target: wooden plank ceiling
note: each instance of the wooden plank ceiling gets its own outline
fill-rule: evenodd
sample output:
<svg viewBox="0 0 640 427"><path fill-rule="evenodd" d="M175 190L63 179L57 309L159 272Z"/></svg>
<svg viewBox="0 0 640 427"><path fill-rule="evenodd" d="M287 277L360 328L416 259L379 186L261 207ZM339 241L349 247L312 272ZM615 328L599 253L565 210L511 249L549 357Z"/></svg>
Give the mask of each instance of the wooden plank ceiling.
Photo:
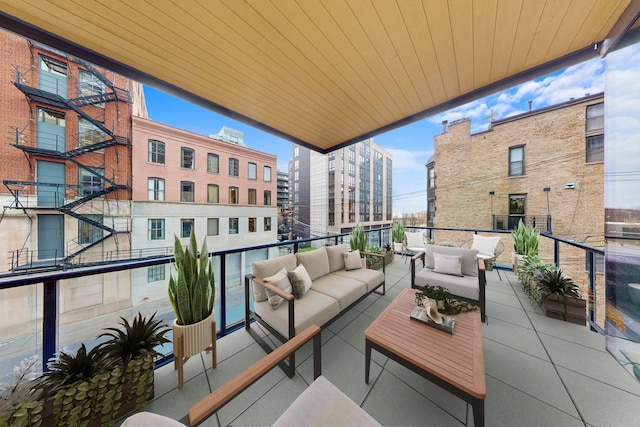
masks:
<svg viewBox="0 0 640 427"><path fill-rule="evenodd" d="M67 40L134 71L133 77L289 139L323 152L444 110L491 86L555 62L580 52L597 50L595 44L605 39L632 0L474 0L154 0L0 0L1 26L37 38L41 29L54 35L40 41L61 48Z"/></svg>

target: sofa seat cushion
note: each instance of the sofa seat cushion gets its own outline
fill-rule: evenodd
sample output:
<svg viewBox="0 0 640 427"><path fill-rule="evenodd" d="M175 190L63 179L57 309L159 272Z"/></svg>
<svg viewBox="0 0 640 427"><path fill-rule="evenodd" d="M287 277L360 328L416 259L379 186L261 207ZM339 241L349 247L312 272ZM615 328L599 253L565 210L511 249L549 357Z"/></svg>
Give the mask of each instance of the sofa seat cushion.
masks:
<svg viewBox="0 0 640 427"><path fill-rule="evenodd" d="M342 277L355 280L366 283L367 292L370 292L374 289L380 285L385 281L385 277L383 272L381 271L362 268L362 269L346 271L347 270L340 270L333 273Z"/></svg>
<svg viewBox="0 0 640 427"><path fill-rule="evenodd" d="M333 426L368 427L382 426L378 422L323 376L321 375L301 394L295 400L273 425L275 427L293 427L304 426L308 427Z"/></svg>
<svg viewBox="0 0 640 427"><path fill-rule="evenodd" d="M345 309L361 297L367 292L367 285L363 282L358 280L347 278L333 273L318 279L314 280L311 289L326 295L337 300L341 311ZM363 270L352 270L356 272Z"/></svg>
<svg viewBox="0 0 640 427"><path fill-rule="evenodd" d="M298 263L294 254L288 254L286 255L266 260L258 261L252 263L252 275L261 279L275 275L277 273L283 268L289 271L293 270ZM254 299L257 302L266 301L268 297L266 293L266 289L263 286L252 284Z"/></svg>
<svg viewBox="0 0 640 427"><path fill-rule="evenodd" d="M296 253L297 262L305 267L312 281L331 273L330 272L329 258L325 247L321 247L310 251Z"/></svg>
<svg viewBox="0 0 640 427"><path fill-rule="evenodd" d="M312 324L323 325L340 313L340 307L336 299L310 289L305 295L303 299L294 299L295 321L295 333L298 334ZM254 311L270 325L285 337L290 338L288 335L288 303L283 303L277 310L272 310L267 301L254 303Z"/></svg>
<svg viewBox="0 0 640 427"><path fill-rule="evenodd" d="M451 294L477 301L479 300L479 285L478 278L473 276L464 276L460 277L439 273L435 273L431 268L424 268L415 274L415 285L421 287L428 285L433 286L441 286L447 289Z"/></svg>

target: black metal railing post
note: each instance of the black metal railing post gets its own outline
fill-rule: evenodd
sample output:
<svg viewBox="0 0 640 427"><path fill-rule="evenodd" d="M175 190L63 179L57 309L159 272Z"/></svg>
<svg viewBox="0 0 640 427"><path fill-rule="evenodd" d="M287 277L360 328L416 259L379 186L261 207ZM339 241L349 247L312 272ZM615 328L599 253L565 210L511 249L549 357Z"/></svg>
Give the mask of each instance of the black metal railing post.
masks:
<svg viewBox="0 0 640 427"><path fill-rule="evenodd" d="M596 284L597 278L596 259L594 251L587 250L587 264L589 287L593 300L591 304L587 300L588 304L589 316L590 322L589 323L592 331L598 331L592 326L597 323L596 313L597 309L597 288Z"/></svg>
<svg viewBox="0 0 640 427"><path fill-rule="evenodd" d="M43 372L48 371L47 361L53 357L56 351L57 335L58 292L58 281L44 281L43 285L43 327L42 350Z"/></svg>
<svg viewBox="0 0 640 427"><path fill-rule="evenodd" d="M556 266L556 267L560 268L560 241L558 240L554 240L554 262Z"/></svg>
<svg viewBox="0 0 640 427"><path fill-rule="evenodd" d="M220 321L220 331L224 331L227 329L226 308L226 284L227 280L226 271L226 255L220 255L220 274L221 278L220 283Z"/></svg>

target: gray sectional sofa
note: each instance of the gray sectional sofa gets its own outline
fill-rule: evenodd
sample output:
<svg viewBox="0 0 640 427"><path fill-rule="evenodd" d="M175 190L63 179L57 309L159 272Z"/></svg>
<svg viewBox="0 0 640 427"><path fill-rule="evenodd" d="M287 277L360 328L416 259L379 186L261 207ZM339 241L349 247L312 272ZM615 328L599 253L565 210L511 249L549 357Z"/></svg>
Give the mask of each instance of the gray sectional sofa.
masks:
<svg viewBox="0 0 640 427"><path fill-rule="evenodd" d="M426 285L435 286L441 286L449 291L453 295L465 300L477 303L480 307L482 321L486 322L486 309L485 295L486 279L484 261L478 258L478 249L472 249L430 245L426 245L425 249L411 258L411 282L412 288L420 288ZM418 271L416 265L417 260L422 260L423 268Z"/></svg>
<svg viewBox="0 0 640 427"><path fill-rule="evenodd" d="M348 266L356 269L345 269L345 254L350 253L346 244L323 247L303 253L291 254L252 263L252 273L245 277L245 328L268 353L273 350L252 326L252 321L257 321L284 343L312 324L323 326L327 325L372 292L385 294L385 265L382 271L366 269L364 257L359 260L359 265L354 266L352 257ZM301 265L311 279L310 288L302 295L294 296L293 287L287 288L287 283L274 279L275 283L263 279L276 278L283 268L288 272L299 271ZM290 366L282 365L283 369L292 377L295 365L291 355ZM375 256L385 257L380 254L369 254ZM376 291L382 287L382 292ZM253 295L253 309L251 299Z"/></svg>

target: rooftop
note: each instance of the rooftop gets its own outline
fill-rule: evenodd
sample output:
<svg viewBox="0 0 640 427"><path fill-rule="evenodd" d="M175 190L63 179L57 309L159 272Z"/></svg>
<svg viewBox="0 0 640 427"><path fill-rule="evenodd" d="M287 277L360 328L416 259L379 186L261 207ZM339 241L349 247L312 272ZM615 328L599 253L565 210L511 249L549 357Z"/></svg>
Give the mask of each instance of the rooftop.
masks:
<svg viewBox="0 0 640 427"><path fill-rule="evenodd" d="M583 327L545 317L523 292L516 276L511 271L487 272L487 304L488 324L483 325L483 340L487 394L485 405L485 421L487 426L636 426L640 417L640 385L605 351L605 337ZM399 256L386 270L387 290L385 297L373 294L322 331L322 374L383 425L422 425L445 426L473 425L472 412L466 403L378 353L373 352L372 380L368 386L364 381L364 330L404 288L410 287L409 266ZM156 370L154 399L144 409L180 420L194 403L264 356L264 352L243 329L218 340L218 367L210 369L210 357L205 354L191 359L185 366L186 383L181 391L177 389L177 374L171 364ZM313 380L310 342L296 355L297 373L291 380L277 367L201 425L207 426L246 425L270 425Z"/></svg>

